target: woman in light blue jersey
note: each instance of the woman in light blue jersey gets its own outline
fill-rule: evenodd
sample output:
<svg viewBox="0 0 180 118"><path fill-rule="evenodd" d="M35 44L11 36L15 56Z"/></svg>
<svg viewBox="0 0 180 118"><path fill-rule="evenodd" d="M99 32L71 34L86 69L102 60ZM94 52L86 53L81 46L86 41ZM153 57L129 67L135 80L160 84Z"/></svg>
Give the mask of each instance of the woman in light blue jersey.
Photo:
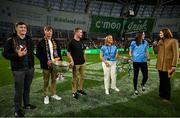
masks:
<svg viewBox="0 0 180 118"><path fill-rule="evenodd" d="M140 68L143 76L143 78L141 83L142 91L143 93L145 90L145 85L147 81L148 77L148 66L146 66L150 64L150 58L148 50L149 46L148 42L145 40L144 39L145 35L144 32L138 32L137 36L135 40L131 42L130 47L129 54L132 58L134 74L133 82L134 86L134 95L138 95L137 85L138 79L139 70Z"/></svg>
<svg viewBox="0 0 180 118"><path fill-rule="evenodd" d="M118 55L118 51L116 46L113 43L113 39L112 35L107 35L105 39L105 45L104 45L101 47L100 58L102 60L102 64L104 73L104 82L105 90L105 94L109 95L109 91L110 85L111 84L111 90L112 89L118 92L119 92L119 90L116 86L116 59ZM110 84L110 77L111 78L111 82Z"/></svg>

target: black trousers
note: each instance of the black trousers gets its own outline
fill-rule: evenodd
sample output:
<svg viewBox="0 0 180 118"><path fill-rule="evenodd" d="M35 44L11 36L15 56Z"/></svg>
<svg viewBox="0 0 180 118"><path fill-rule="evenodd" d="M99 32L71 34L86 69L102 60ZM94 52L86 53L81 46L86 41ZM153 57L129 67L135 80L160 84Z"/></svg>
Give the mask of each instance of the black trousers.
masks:
<svg viewBox="0 0 180 118"><path fill-rule="evenodd" d="M139 73L139 69L141 69L141 70L143 77L142 81L141 86L144 86L146 84L148 77L148 69L147 62L133 62L134 77L133 79L134 89L135 90L137 90L138 77Z"/></svg>
<svg viewBox="0 0 180 118"><path fill-rule="evenodd" d="M162 71L159 70L160 85L159 86L159 96L164 99L170 100L171 94L171 89L170 78L168 78L168 72Z"/></svg>
<svg viewBox="0 0 180 118"><path fill-rule="evenodd" d="M13 75L15 83L15 94L14 99L15 107L15 111L17 111L22 107L22 103L23 101L24 105L28 105L30 100L29 101L30 88L32 81L34 73L34 69L26 69L22 71L13 71Z"/></svg>

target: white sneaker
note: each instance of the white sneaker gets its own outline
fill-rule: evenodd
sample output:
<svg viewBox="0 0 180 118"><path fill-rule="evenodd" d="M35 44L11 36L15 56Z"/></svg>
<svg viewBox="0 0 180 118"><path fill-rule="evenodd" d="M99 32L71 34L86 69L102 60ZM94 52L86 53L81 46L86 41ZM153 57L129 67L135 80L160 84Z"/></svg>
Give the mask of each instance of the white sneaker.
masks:
<svg viewBox="0 0 180 118"><path fill-rule="evenodd" d="M61 100L62 98L57 95L54 95L50 97L52 97L52 98L57 100Z"/></svg>
<svg viewBox="0 0 180 118"><path fill-rule="evenodd" d="M61 79L59 78L58 76L56 79L57 81Z"/></svg>
<svg viewBox="0 0 180 118"><path fill-rule="evenodd" d="M50 97L46 96L44 98L44 104L49 104L49 98Z"/></svg>
<svg viewBox="0 0 180 118"><path fill-rule="evenodd" d="M115 88L111 88L114 90L118 92L119 92L119 90L116 86Z"/></svg>
<svg viewBox="0 0 180 118"><path fill-rule="evenodd" d="M61 80L64 80L64 76L61 76Z"/></svg>
<svg viewBox="0 0 180 118"><path fill-rule="evenodd" d="M105 91L106 96L107 95L109 95L109 90L107 88Z"/></svg>

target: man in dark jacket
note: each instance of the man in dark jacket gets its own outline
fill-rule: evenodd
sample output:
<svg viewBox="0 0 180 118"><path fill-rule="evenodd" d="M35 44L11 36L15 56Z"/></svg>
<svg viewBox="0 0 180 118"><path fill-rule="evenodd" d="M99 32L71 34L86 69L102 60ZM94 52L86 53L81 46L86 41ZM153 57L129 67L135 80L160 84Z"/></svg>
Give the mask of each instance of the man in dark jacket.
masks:
<svg viewBox="0 0 180 118"><path fill-rule="evenodd" d="M50 26L45 26L44 29L44 34L45 34L43 39L38 43L36 53L37 58L41 61L40 62L41 67L43 70L44 88L43 87L44 95L44 104L49 104L48 87L50 75L51 75L51 84L52 98L57 100L61 100L61 96L60 98L56 93L56 73L53 71L52 66L52 62L55 60L62 60L61 52L60 47L58 44L57 40L55 40L52 36L53 32L53 28Z"/></svg>
<svg viewBox="0 0 180 118"><path fill-rule="evenodd" d="M27 25L23 22L18 22L15 27L16 29L16 33L11 36L11 37L7 39L4 46L4 50L3 55L6 59L10 60L11 64L11 68L13 76L15 83L15 95L14 99L15 107L15 116L18 117L22 117L24 116L24 112L22 108L22 100L24 104L24 109L34 109L37 107L28 103L31 101L29 100L30 88L32 82L34 71L34 60L33 47L33 43L30 36L26 35L27 31Z"/></svg>

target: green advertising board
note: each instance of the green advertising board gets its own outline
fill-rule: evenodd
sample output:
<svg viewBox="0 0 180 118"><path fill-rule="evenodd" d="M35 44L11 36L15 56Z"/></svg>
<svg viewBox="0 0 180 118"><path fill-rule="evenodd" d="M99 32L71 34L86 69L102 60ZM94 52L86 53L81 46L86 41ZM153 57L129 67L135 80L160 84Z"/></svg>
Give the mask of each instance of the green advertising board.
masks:
<svg viewBox="0 0 180 118"><path fill-rule="evenodd" d="M110 34L108 33L113 34L117 34L121 33L121 32L123 25L123 18L115 18L111 17L97 16L92 16L90 31L91 32L105 33Z"/></svg>
<svg viewBox="0 0 180 118"><path fill-rule="evenodd" d="M151 33L154 25L155 19L153 18L128 18L125 23L124 32L124 33L133 32L143 31L147 33Z"/></svg>
<svg viewBox="0 0 180 118"><path fill-rule="evenodd" d="M119 18L110 17L100 16L92 16L91 19L91 23L90 32L102 33L111 34L120 34L122 31L122 29L124 33L134 32L143 31L147 33L151 33L155 22L155 19L153 18L127 18L129 19Z"/></svg>
<svg viewBox="0 0 180 118"><path fill-rule="evenodd" d="M100 49L86 49L85 52L87 54L100 54ZM65 56L66 56L67 50L66 49L62 49L61 52L62 55ZM152 47L148 49L149 51L149 53L153 53L153 48ZM124 52L124 49L122 48L118 48L119 53L120 52ZM1 55L3 50L1 47L0 49L0 53ZM180 47L179 50L180 52ZM35 50L34 51L35 53Z"/></svg>
<svg viewBox="0 0 180 118"><path fill-rule="evenodd" d="M85 54L100 54L100 49L86 49L85 52ZM67 52L67 50L66 49L62 49L61 52L62 55L65 56ZM118 48L119 53L120 52L124 52L124 49L122 48ZM151 48L148 49L150 53L153 53L153 49Z"/></svg>
<svg viewBox="0 0 180 118"><path fill-rule="evenodd" d="M100 54L100 49L86 49L85 52L87 54ZM122 48L118 48L119 53L120 52L124 52L124 49ZM153 53L153 49L151 48L147 49L149 50L149 53Z"/></svg>

